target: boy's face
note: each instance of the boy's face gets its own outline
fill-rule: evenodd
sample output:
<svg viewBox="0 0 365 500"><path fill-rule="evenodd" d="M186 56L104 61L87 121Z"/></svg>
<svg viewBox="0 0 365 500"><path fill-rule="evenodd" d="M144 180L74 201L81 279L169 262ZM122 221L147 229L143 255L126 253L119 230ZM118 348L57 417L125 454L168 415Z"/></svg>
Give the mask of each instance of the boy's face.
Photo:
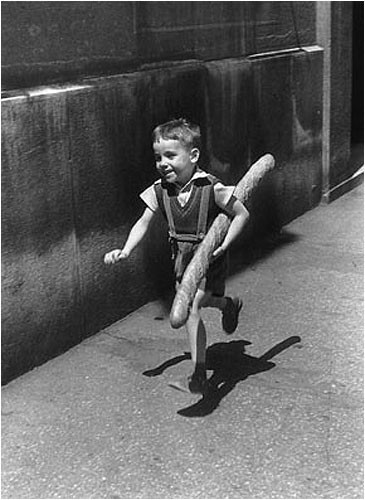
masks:
<svg viewBox="0 0 365 500"><path fill-rule="evenodd" d="M156 167L162 179L169 183L173 183L181 187L185 185L189 181L193 174L199 157L199 150L195 148L190 149L182 144L177 140L160 138L157 142L154 142L153 146L155 157Z"/></svg>

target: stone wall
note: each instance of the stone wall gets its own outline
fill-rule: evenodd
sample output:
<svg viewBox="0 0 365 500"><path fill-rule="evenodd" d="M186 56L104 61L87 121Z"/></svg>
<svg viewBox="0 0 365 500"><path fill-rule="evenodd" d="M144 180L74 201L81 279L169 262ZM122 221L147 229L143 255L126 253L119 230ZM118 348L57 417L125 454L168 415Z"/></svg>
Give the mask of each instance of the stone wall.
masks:
<svg viewBox="0 0 365 500"><path fill-rule="evenodd" d="M2 23L2 87L9 89L64 82L85 77L118 74L139 69L146 64L165 61L183 61L189 59L206 60L239 57L275 50L286 50L316 43L316 2L301 1L297 2L199 2L194 1L180 2L72 2L21 2L2 1L1 5Z"/></svg>

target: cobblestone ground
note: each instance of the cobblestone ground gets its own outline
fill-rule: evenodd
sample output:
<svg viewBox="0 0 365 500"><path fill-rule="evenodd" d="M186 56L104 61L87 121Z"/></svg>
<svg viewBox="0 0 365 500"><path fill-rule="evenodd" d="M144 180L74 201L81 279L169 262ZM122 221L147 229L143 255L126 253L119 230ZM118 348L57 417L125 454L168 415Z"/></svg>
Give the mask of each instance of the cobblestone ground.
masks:
<svg viewBox="0 0 365 500"><path fill-rule="evenodd" d="M230 338L221 333L220 316L214 311L204 311L209 337L209 373L220 387L215 397L202 398L175 391L167 385L169 381L190 372L184 330L170 330L167 313L158 302L149 304L59 357L8 384L2 391L2 498L350 498L363 498L363 189L361 185L331 204L319 207L290 223L279 237L245 254L228 283L228 291L245 299L237 332Z"/></svg>

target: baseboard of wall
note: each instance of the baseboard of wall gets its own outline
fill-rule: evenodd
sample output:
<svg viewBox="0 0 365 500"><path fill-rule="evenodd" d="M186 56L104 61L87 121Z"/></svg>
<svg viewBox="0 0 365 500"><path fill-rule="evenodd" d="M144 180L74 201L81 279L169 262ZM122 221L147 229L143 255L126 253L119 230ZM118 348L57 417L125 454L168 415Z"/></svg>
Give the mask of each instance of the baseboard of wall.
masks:
<svg viewBox="0 0 365 500"><path fill-rule="evenodd" d="M352 176L331 189L325 193L324 193L322 198L322 202L326 204L332 202L344 194L348 192L364 182L364 165L358 169Z"/></svg>

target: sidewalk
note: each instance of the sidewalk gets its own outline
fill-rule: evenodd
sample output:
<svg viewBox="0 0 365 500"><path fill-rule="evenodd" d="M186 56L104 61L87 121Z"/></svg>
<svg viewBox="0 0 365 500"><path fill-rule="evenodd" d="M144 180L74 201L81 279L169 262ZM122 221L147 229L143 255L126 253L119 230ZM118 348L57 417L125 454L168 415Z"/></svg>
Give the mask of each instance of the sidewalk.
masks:
<svg viewBox="0 0 365 500"><path fill-rule="evenodd" d="M211 347L208 354L210 373L221 381L219 398L206 400L176 391L167 382L189 372L184 330L170 330L168 317L161 304L154 301L59 357L13 381L2 389L2 498L289 498L363 498L363 185L330 204L318 207L285 227L281 237L262 248L246 252L243 264L228 281L228 290L243 297L244 303L237 332L230 338L221 333L219 313L204 310Z"/></svg>

